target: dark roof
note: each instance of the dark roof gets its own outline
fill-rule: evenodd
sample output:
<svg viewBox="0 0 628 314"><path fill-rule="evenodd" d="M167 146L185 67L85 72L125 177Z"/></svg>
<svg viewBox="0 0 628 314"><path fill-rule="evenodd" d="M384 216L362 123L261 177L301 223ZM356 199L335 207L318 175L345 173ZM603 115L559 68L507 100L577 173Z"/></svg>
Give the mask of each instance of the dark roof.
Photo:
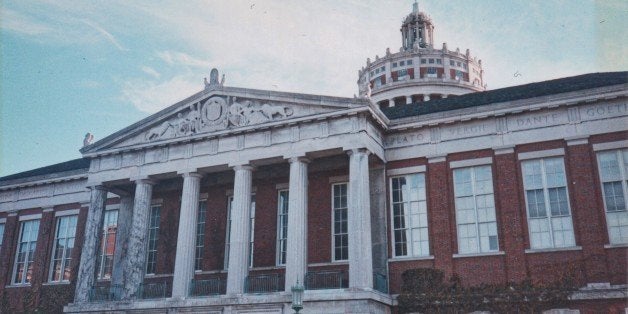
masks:
<svg viewBox="0 0 628 314"><path fill-rule="evenodd" d="M386 108L382 109L383 113L390 119L397 119L407 117L446 111L490 104L564 93L601 87L628 83L628 71L618 72L594 73L527 84L468 94L406 105Z"/></svg>
<svg viewBox="0 0 628 314"><path fill-rule="evenodd" d="M84 169L88 169L90 166L90 158L80 158L72 160L27 171L14 174L2 177L0 177L0 183L7 181L15 180L20 179L57 173L70 171Z"/></svg>

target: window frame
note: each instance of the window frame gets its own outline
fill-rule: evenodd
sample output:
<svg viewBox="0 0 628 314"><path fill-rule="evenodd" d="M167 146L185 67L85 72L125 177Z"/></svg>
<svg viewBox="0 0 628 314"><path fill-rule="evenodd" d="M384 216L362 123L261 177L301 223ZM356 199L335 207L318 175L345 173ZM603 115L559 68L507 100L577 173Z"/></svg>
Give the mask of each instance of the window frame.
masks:
<svg viewBox="0 0 628 314"><path fill-rule="evenodd" d="M349 193L349 182L338 182L331 184L331 248L331 258L332 262L345 262L349 260L349 247L348 219L348 215L349 207L348 209ZM347 245L346 250L347 254L346 259L336 259L336 249L335 240L337 235L340 236L346 236L347 240ZM347 231L346 233L336 233L335 222L336 224L335 215L335 210L345 210L347 218L345 222L346 226L345 227ZM337 208L334 206L335 194L335 186L341 186L343 185L345 186L346 196L346 207L341 207ZM341 218L340 224L343 223ZM342 197L342 195L339 196Z"/></svg>
<svg viewBox="0 0 628 314"><path fill-rule="evenodd" d="M255 193L251 193L251 201L249 207L250 212L249 227L250 232L249 249L249 260L248 267L253 269L254 237L255 206L256 201L255 198ZM228 270L229 255L230 249L230 240L231 220L231 216L232 204L234 196L232 195L228 195L227 200L227 225L226 229L227 233L225 239L225 247L224 266L224 270Z"/></svg>
<svg viewBox="0 0 628 314"><path fill-rule="evenodd" d="M429 220L429 216L427 204L427 180L425 171L418 171L416 172L401 173L388 176L389 196L390 216L391 250L393 259L422 259L431 257L430 235ZM412 227L412 223L406 223L410 227L399 229L395 229L395 218L394 205L400 203L405 205L411 202L422 202L425 204L426 225L414 228ZM415 201L411 199L405 200L395 203L394 199L393 180L401 178L405 178L407 181L410 176L418 176L423 178L423 185L425 192L422 200L420 194ZM413 228L419 230L425 229L427 234L426 244L427 254L422 254L423 248L419 247L419 251L415 254L413 246L412 233ZM407 254L398 256L396 248L397 243L395 235L395 230L409 230L410 239L408 239L408 235L406 235L405 249ZM407 219L411 221L412 218L407 218L412 214L406 214L404 209L404 222Z"/></svg>
<svg viewBox="0 0 628 314"><path fill-rule="evenodd" d="M457 167L452 169L452 173L454 192L454 202L458 255L475 254L488 254L500 252L499 237L499 230L495 197L495 190L492 164L488 163ZM458 198L471 197L473 201L474 220L476 244L476 250L461 251L461 246L460 218ZM489 194L492 199L492 215L495 220L480 222L478 211L478 196L488 196ZM480 224L495 224L495 235L496 249L490 249L490 238L492 235L488 235L489 246L487 251L482 249L482 242L480 233ZM471 194L462 195L458 195L456 176L456 171L470 170L470 176ZM477 171L481 168L487 168L490 174L490 193L478 194L477 187ZM462 225L471 225L469 222Z"/></svg>
<svg viewBox="0 0 628 314"><path fill-rule="evenodd" d="M145 265L145 275L152 275L156 274L157 268L157 258L158 248L159 234L162 204L152 204L150 207L149 217L147 229L146 258ZM154 258L151 261L151 256ZM152 234L155 237L151 237Z"/></svg>
<svg viewBox="0 0 628 314"><path fill-rule="evenodd" d="M3 217L3 219L0 219L0 253L1 255L3 244L6 221Z"/></svg>
<svg viewBox="0 0 628 314"><path fill-rule="evenodd" d="M205 241L204 242L205 235L205 231L207 220L207 198L199 199L197 216L195 242L195 271L202 271L204 255ZM202 222L200 221L202 217ZM201 243L199 246L199 242Z"/></svg>
<svg viewBox="0 0 628 314"><path fill-rule="evenodd" d="M76 233L78 226L78 214L71 214L73 215L56 216L56 222L54 232L53 245L50 257L50 267L49 271L48 282L57 283L65 283L70 281L70 279L64 279L65 272L65 268L71 265L72 259L71 255L66 258L67 244L71 238L73 245L71 249L74 249L76 237ZM63 252L61 260L61 265L60 269L63 271L63 275L59 275L59 280L55 280L54 277L56 273L55 268L55 261L59 259L55 258L55 252L56 254L58 240L60 239L59 234L61 221L65 219L74 219L74 228L72 236L68 236L68 232L69 222L65 229L64 238L66 244L63 248ZM72 270L70 267L70 273Z"/></svg>
<svg viewBox="0 0 628 314"><path fill-rule="evenodd" d="M287 259L287 242L288 236L289 202L289 189L281 189L277 191L278 198L277 207L277 227L276 250L276 266L285 266ZM282 202L282 193L286 193L285 202ZM285 227L283 226L282 221L282 216L285 216ZM285 233L282 237L282 235L284 228L285 228ZM283 250L282 250L285 246L285 256ZM285 205L285 211L282 206Z"/></svg>
<svg viewBox="0 0 628 314"><path fill-rule="evenodd" d="M100 239L98 252L96 264L97 268L96 279L99 280L111 280L111 276L113 275L113 259L115 254L115 238L117 234L119 222L119 207L114 207L110 208L105 208L103 215L103 223L99 235ZM112 260L112 268L111 272L108 277L105 277L106 273L105 259L109 255L105 254L106 252L106 240L109 239L110 235L113 235L114 239L114 245L113 252L114 252L111 256ZM115 224L116 230L114 233L108 234L106 228L110 225L105 225L108 212L109 214L114 212L116 213Z"/></svg>
<svg viewBox="0 0 628 314"><path fill-rule="evenodd" d="M559 250L578 247L577 246L573 221L573 215L570 200L567 172L563 155L549 155L547 156L542 156L521 160L522 185L524 197L526 214L526 221L527 225L530 250ZM556 186L549 187L547 183L547 177L546 162L549 160L559 160L564 176L564 184L566 201L567 205L568 215L553 215L550 200L549 189L560 188ZM543 194L545 217L531 217L526 182L525 163L540 162L541 189ZM565 218L563 217L569 217L571 225L571 235L574 242L570 245L557 246L554 235L553 219ZM537 245L533 245L532 228L531 219L543 219L547 220L549 239L551 246ZM539 190L539 188L531 188L530 191L534 191Z"/></svg>
<svg viewBox="0 0 628 314"><path fill-rule="evenodd" d="M39 239L39 229L41 221L41 217L34 219L29 219L20 221L20 226L19 233L13 266L13 269L11 277L11 285L31 285L32 281L32 271L31 274L31 280L27 280L28 278L28 269L31 264L34 271L34 258L36 251L37 247L37 243ZM34 240L29 239L25 242L23 241L24 233L24 229L26 225L31 223L36 224L36 235ZM29 248L33 242L32 254L27 253L24 257L22 262L19 261L20 253L19 255L20 247L22 243L26 243ZM17 282L18 268L18 263L22 263L25 264L22 276L20 282ZM29 237L32 233L33 227L29 225ZM30 257L34 257L32 261L30 261Z"/></svg>
<svg viewBox="0 0 628 314"><path fill-rule="evenodd" d="M628 162L625 158L624 153L628 154L628 148L619 148L613 149L596 151L596 160L600 183L601 194L606 222L609 245L624 245L628 244L628 235L624 236L621 236L622 225L616 226L611 226L609 214L613 214L615 216L624 213L624 215L628 215L628 172L625 166ZM605 183L616 183L620 182L622 186L622 195L624 202L624 206L623 210L617 210L609 211L605 186ZM613 154L619 170L618 178L607 179L605 180L603 172L601 156L606 154ZM612 235L611 227L619 227L620 233L620 238L618 242ZM617 219L621 222L621 216Z"/></svg>

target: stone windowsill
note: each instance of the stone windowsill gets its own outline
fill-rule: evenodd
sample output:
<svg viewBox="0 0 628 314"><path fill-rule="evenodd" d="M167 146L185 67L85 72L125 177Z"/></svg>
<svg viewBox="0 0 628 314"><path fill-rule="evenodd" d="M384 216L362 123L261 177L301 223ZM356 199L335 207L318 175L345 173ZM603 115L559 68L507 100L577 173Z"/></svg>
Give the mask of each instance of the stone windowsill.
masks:
<svg viewBox="0 0 628 314"><path fill-rule="evenodd" d="M343 265L347 265L350 263L346 260L342 261L327 262L319 263L310 263L306 266L311 267L317 267L332 266Z"/></svg>
<svg viewBox="0 0 628 314"><path fill-rule="evenodd" d="M6 285L5 288L27 288L31 287L31 286L30 282L29 284L16 284Z"/></svg>
<svg viewBox="0 0 628 314"><path fill-rule="evenodd" d="M144 278L156 278L171 277L174 275L172 274L146 274Z"/></svg>
<svg viewBox="0 0 628 314"><path fill-rule="evenodd" d="M207 271L199 270L195 270L195 274L216 274L227 273L227 270L215 270Z"/></svg>
<svg viewBox="0 0 628 314"><path fill-rule="evenodd" d="M265 267L257 267L249 268L249 271L258 271L275 270L284 269L287 267L283 266L267 266Z"/></svg>
<svg viewBox="0 0 628 314"><path fill-rule="evenodd" d="M56 281L54 282L48 282L42 283L43 286L47 286L64 285L69 285L70 283L70 281Z"/></svg>
<svg viewBox="0 0 628 314"><path fill-rule="evenodd" d="M433 254L428 256L419 256L401 257L397 257L389 258L388 261L391 262L401 262L408 261L427 260L433 260L434 258Z"/></svg>
<svg viewBox="0 0 628 314"><path fill-rule="evenodd" d="M579 246L573 246L571 247L564 247L554 248L534 249L527 249L526 248L525 253L529 254L536 253L549 253L553 252L570 251L581 251L583 247Z"/></svg>
<svg viewBox="0 0 628 314"><path fill-rule="evenodd" d="M505 255L505 252L503 251L495 251L493 252L489 252L473 253L453 254L453 258L475 257L494 256Z"/></svg>
<svg viewBox="0 0 628 314"><path fill-rule="evenodd" d="M628 248L628 243L619 243L615 244L608 244L604 245L605 250L606 249L619 248Z"/></svg>

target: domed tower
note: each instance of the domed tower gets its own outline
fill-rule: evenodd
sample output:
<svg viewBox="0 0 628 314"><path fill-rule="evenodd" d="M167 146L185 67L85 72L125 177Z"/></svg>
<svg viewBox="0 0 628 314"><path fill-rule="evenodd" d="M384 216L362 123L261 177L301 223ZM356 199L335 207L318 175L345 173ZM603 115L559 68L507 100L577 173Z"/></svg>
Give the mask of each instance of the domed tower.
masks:
<svg viewBox="0 0 628 314"><path fill-rule="evenodd" d="M365 67L359 70L359 78L358 83L360 96L365 97L370 93L370 98L382 108L420 102L485 90L485 83L483 79L482 61L472 57L469 48L462 54L458 48L454 51L449 51L445 42L440 50L434 47L434 25L429 15L419 11L418 2L414 2L412 12L403 19L400 30L402 39L402 45L398 52L392 54L388 47L383 58L376 55L374 60L367 58Z"/></svg>

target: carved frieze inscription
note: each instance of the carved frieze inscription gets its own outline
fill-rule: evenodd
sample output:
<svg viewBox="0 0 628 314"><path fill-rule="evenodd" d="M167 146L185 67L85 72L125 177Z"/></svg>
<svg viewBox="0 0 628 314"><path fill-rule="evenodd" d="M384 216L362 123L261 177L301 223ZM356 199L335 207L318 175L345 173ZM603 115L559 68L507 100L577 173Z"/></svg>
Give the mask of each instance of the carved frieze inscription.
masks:
<svg viewBox="0 0 628 314"><path fill-rule="evenodd" d="M64 182L59 182L54 184L54 195L67 194L73 193L82 192L86 191L85 186L85 182L81 180L74 180L76 181Z"/></svg>
<svg viewBox="0 0 628 314"><path fill-rule="evenodd" d="M464 138L473 137L496 133L496 128L495 121L491 119L492 120L484 120L473 122L469 122L457 125L453 125L441 128L441 141L445 141L450 140Z"/></svg>
<svg viewBox="0 0 628 314"><path fill-rule="evenodd" d="M294 115L294 108L278 104L272 104L250 99L239 99L235 97L228 97L214 96L205 100L191 104L186 109L179 112L176 116L169 119L145 133L145 140L150 141L190 135L200 133L226 129L230 127L239 127L258 124L276 120L284 119Z"/></svg>
<svg viewBox="0 0 628 314"><path fill-rule="evenodd" d="M7 202L11 202L16 200L17 195L17 191L15 190L12 190L8 191L0 192L0 203Z"/></svg>
<svg viewBox="0 0 628 314"><path fill-rule="evenodd" d="M581 120L593 120L614 117L624 116L628 115L628 103L612 103L610 104L600 104L585 106L580 108L580 116Z"/></svg>
<svg viewBox="0 0 628 314"><path fill-rule="evenodd" d="M556 125L564 124L569 122L566 110L562 110L558 111L554 111L548 112L545 111L513 116L508 118L508 131L515 131L527 129L541 128Z"/></svg>
<svg viewBox="0 0 628 314"><path fill-rule="evenodd" d="M384 146L389 148L396 147L401 147L410 145L414 145L428 143L430 139L428 131L424 130L409 132L398 134L390 135L385 138L384 142Z"/></svg>
<svg viewBox="0 0 628 314"><path fill-rule="evenodd" d="M19 199L27 199L43 197L52 196L52 186L50 185L43 185L39 186L36 186L23 188L19 190Z"/></svg>

